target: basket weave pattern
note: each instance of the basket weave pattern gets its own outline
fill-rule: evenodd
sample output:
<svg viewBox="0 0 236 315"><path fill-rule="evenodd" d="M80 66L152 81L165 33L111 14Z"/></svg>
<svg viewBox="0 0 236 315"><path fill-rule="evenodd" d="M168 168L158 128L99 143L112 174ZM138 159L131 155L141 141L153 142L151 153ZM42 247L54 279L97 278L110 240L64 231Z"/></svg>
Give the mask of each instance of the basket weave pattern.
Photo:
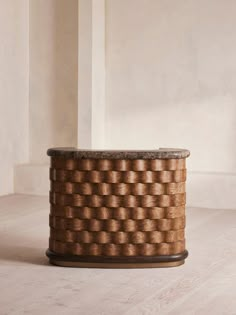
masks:
<svg viewBox="0 0 236 315"><path fill-rule="evenodd" d="M68 159L60 157L52 157L50 173L51 186L50 199L51 206L50 217L50 237L49 246L50 250L58 254L103 256L152 256L177 254L185 251L185 238L184 234L185 222L185 188L186 172L185 159L121 159Z"/></svg>

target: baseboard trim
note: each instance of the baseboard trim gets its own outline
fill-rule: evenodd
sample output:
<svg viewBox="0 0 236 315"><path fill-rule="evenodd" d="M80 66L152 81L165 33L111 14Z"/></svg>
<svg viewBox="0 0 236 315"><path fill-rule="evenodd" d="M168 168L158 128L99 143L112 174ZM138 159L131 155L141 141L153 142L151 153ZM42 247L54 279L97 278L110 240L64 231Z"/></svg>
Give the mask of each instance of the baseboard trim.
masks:
<svg viewBox="0 0 236 315"><path fill-rule="evenodd" d="M236 209L236 174L224 173L218 173L196 172L188 172L187 185L187 205L189 206L209 208L222 209Z"/></svg>
<svg viewBox="0 0 236 315"><path fill-rule="evenodd" d="M48 195L49 191L50 184L49 181L49 165L47 164L22 164L20 165L16 165L14 169L14 192L17 193L21 194L44 195Z"/></svg>

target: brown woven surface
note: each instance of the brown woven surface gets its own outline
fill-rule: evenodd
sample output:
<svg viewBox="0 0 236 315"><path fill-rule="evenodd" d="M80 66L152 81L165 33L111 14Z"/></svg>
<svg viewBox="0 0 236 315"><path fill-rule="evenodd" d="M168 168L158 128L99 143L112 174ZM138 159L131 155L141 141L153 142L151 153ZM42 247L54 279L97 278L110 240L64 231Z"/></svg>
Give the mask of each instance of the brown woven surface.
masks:
<svg viewBox="0 0 236 315"><path fill-rule="evenodd" d="M51 184L50 201L51 205L50 218L50 238L49 247L53 252L61 254L105 256L141 256L170 255L183 252L185 248L184 230L185 226L185 182L186 178L185 159L153 160L116 160L94 159L64 159L60 157L52 157L50 173Z"/></svg>

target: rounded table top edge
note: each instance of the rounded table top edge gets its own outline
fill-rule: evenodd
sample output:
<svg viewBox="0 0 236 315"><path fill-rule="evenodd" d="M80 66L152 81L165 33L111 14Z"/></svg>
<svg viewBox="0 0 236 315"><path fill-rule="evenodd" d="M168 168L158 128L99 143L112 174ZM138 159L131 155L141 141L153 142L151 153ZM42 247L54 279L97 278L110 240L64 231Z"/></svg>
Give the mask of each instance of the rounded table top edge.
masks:
<svg viewBox="0 0 236 315"><path fill-rule="evenodd" d="M59 147L57 148L51 148L47 150L47 155L51 157L60 157L76 159L136 159L181 159L189 157L190 151L185 149L173 148L160 148L156 150L100 150L82 149L78 149L74 147Z"/></svg>

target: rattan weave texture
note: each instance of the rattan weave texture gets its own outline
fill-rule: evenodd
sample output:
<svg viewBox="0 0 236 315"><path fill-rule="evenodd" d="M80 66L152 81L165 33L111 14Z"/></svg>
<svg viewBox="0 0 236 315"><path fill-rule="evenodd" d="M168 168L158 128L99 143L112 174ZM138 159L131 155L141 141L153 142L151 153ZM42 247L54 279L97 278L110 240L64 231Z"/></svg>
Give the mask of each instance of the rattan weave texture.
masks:
<svg viewBox="0 0 236 315"><path fill-rule="evenodd" d="M50 215L50 235L49 248L52 252L64 255L126 257L143 256L174 255L185 251L185 208L186 198L185 191L186 171L185 158L177 159L101 159L65 158L61 156L53 156L51 160L50 177L51 182L50 201L51 206Z"/></svg>

